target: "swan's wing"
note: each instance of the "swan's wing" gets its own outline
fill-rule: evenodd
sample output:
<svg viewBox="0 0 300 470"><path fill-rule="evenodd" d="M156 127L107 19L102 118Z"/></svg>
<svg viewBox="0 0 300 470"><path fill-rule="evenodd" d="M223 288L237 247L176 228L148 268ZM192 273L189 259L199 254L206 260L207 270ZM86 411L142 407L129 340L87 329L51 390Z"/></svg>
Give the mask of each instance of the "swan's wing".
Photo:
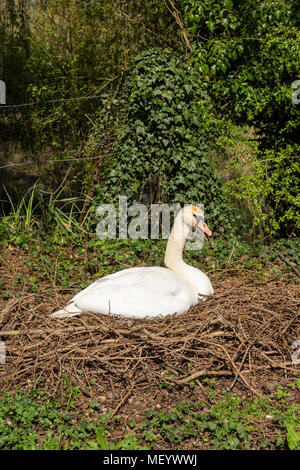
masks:
<svg viewBox="0 0 300 470"><path fill-rule="evenodd" d="M101 288L109 282L115 282L115 285L122 285L130 284L133 278L135 278L137 274L141 275L141 274L149 271L156 272L161 269L166 269L164 268L154 267L144 268L140 268L131 268L125 269L98 279L84 289L78 293L72 298L70 302L76 301L81 297L87 294L89 294Z"/></svg>
<svg viewBox="0 0 300 470"><path fill-rule="evenodd" d="M72 316L85 311L93 313L114 314L124 316L140 318L177 313L182 313L187 310L192 304L193 293L190 285L180 276L165 268L154 267L150 268L134 268L126 270L107 276L96 281L75 296L67 307L53 316Z"/></svg>

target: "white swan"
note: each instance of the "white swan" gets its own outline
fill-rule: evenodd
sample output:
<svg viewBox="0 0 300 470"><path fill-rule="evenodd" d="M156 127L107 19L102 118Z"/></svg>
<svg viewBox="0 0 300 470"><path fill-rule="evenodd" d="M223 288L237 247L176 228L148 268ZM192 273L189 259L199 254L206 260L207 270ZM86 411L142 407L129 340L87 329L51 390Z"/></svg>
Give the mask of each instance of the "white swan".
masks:
<svg viewBox="0 0 300 470"><path fill-rule="evenodd" d="M168 242L164 260L166 267L139 267L126 269L99 279L73 297L68 305L61 310L54 312L51 316L57 318L71 317L87 312L96 314L117 315L124 317L149 318L177 313L182 314L201 300L205 300L206 296L214 292L209 278L201 271L185 263L182 258L182 254L185 243L192 227L202 233L204 237L212 235L206 224L203 213L197 206L185 206L177 215Z"/></svg>

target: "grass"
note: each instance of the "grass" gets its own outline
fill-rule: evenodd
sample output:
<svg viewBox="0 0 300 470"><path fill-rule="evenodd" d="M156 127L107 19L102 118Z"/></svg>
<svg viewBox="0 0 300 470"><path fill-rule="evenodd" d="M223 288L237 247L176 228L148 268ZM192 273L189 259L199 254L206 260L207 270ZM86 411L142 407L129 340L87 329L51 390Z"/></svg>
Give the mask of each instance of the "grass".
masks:
<svg viewBox="0 0 300 470"><path fill-rule="evenodd" d="M231 392L225 392L208 408L207 403L200 401L193 395L188 400L178 403L169 410L153 408L146 411L146 415L139 424L127 417L126 426L132 432L128 433L123 429L123 436L116 441L110 437L119 426L120 416L110 421L110 410L94 419L97 403L90 401L84 413L77 413L81 393L79 387L74 387L70 398L70 391L65 391L64 401L57 400L44 390L38 389L23 391L17 390L13 393L4 393L0 400L0 449L5 450L61 450L68 449L107 450L112 449L119 450L154 449L158 447L182 449L200 445L207 449L250 449L254 447L270 449L300 449L300 435L297 430L300 425L300 406L289 403L288 397L291 389L286 389L285 397L275 405L268 399L249 398L245 400L238 395ZM299 387L299 379L291 384ZM206 385L215 388L212 383Z"/></svg>

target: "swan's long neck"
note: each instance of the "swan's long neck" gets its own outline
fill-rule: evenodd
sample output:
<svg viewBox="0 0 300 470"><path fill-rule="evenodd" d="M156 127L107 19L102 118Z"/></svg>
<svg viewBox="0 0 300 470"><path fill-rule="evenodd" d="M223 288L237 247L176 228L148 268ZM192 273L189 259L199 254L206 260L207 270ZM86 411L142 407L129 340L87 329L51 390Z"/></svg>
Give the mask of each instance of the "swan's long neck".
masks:
<svg viewBox="0 0 300 470"><path fill-rule="evenodd" d="M180 274L184 275L188 270L189 266L184 262L182 257L183 253L184 246L189 234L189 228L183 221L180 213L176 218L169 238L165 254L164 260L166 267Z"/></svg>
<svg viewBox="0 0 300 470"><path fill-rule="evenodd" d="M182 256L185 243L189 235L190 227L184 222L182 213L179 213L175 220L174 225L169 238L164 259L166 267L180 275L193 287L192 292L192 304L195 305L199 302L199 298L201 298L201 293L205 296L213 293L213 289L209 278L200 270L185 263Z"/></svg>

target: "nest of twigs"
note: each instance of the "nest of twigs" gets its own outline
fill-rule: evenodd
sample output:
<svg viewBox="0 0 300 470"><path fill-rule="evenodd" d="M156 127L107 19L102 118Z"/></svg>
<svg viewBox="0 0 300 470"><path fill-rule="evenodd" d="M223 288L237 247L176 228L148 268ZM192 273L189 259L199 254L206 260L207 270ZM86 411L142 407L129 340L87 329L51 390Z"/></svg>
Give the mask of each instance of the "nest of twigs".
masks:
<svg viewBox="0 0 300 470"><path fill-rule="evenodd" d="M264 379L272 370L291 377L299 367L292 359L294 341L300 339L299 316L299 284L286 282L282 279L263 281L247 277L229 277L214 284L215 294L183 315L151 320L120 320L112 316L88 315L62 320L52 319L48 314L66 303L69 296L59 296L55 299L49 291L25 295L21 298L8 302L1 314L2 326L0 336L6 347L6 363L0 367L0 381L0 387L7 389L36 386L42 378L48 389L55 393L62 388L63 377L70 376L73 383L81 387L86 395L93 397L96 392L92 384L111 386L121 390L121 399L117 404L118 409L134 388L152 387L164 381L181 388L203 377L227 378L227 388L234 390L237 385L259 396L264 395Z"/></svg>

